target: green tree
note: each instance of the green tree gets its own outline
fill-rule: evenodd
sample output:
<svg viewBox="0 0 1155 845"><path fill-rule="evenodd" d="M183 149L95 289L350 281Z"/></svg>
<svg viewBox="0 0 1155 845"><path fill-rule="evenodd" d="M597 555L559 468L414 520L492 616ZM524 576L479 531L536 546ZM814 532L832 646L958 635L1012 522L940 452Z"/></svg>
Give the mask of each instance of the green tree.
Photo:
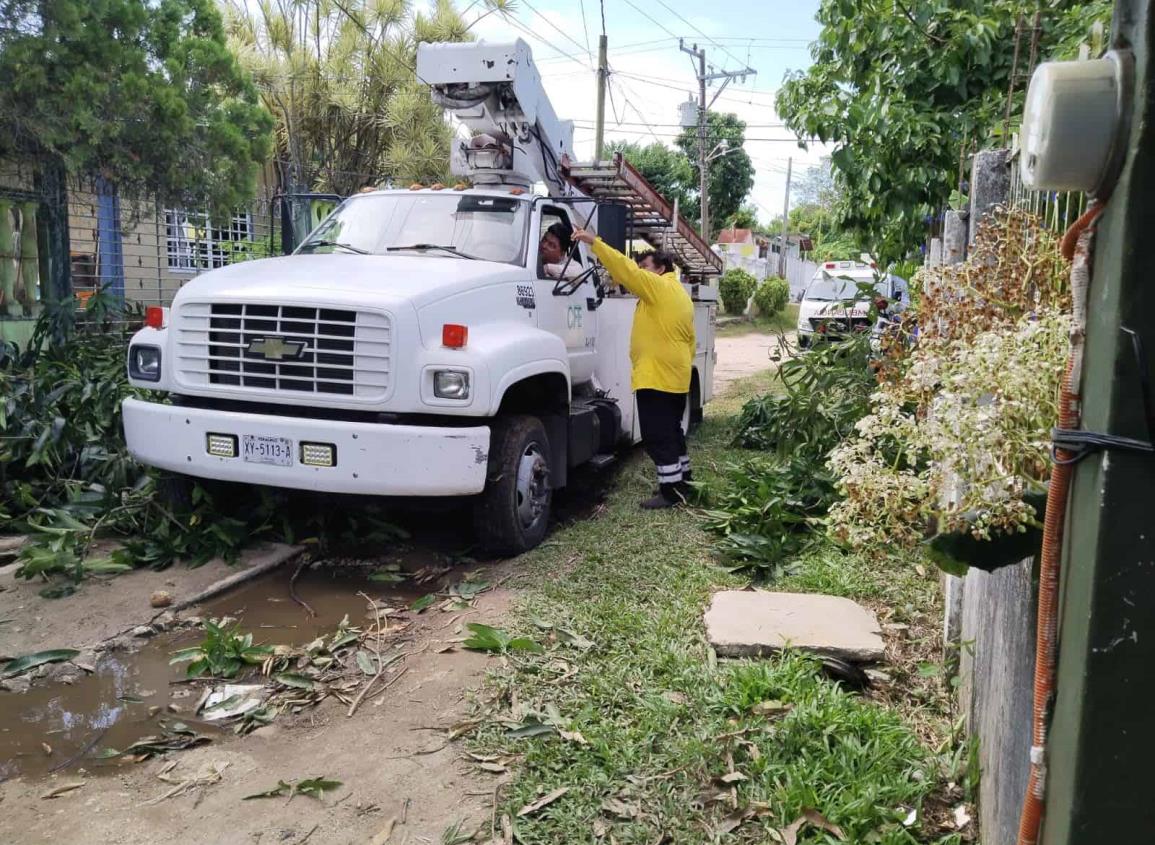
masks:
<svg viewBox="0 0 1155 845"><path fill-rule="evenodd" d="M749 204L744 204L724 221L722 228L734 228L747 229L761 233L765 229L759 221L756 207Z"/></svg>
<svg viewBox="0 0 1155 845"><path fill-rule="evenodd" d="M708 165L709 179L708 184L711 226L714 231L720 230L722 223L739 210L754 185L754 165L744 149L746 123L731 113L707 112L706 138L707 154L714 152L720 142L725 141L730 151L712 160ZM694 188L698 188L700 176L698 166L699 150L697 127L684 129L675 144L686 155L692 169ZM693 218L700 219L700 211L697 199L698 190L694 190Z"/></svg>
<svg viewBox="0 0 1155 845"><path fill-rule="evenodd" d="M833 155L839 223L869 239L882 257L900 257L922 240L926 215L943 206L957 185L960 153L999 142L1013 57L1015 23L1020 12L1030 19L1041 4L1040 56L1069 55L1094 21L1110 15L1110 0L973 0L823 0L817 18L823 29L812 49L814 62L808 70L790 75L777 96L777 111L794 132L838 146Z"/></svg>
<svg viewBox="0 0 1155 845"><path fill-rule="evenodd" d="M130 194L156 193L163 202L230 208L246 203L255 191L257 175L269 152L272 121L227 46L220 15L210 0L0 0L0 154L55 158L74 173L100 173Z"/></svg>
<svg viewBox="0 0 1155 845"><path fill-rule="evenodd" d="M797 204L814 206L833 211L839 202L839 190L834 179L832 162L830 156L823 156L818 164L806 168L799 176L792 193Z"/></svg>
<svg viewBox="0 0 1155 845"><path fill-rule="evenodd" d="M680 214L690 220L697 218L697 207L694 171L684 153L657 142L644 146L635 143L616 141L606 145L610 152L619 152L670 202L678 201Z"/></svg>
<svg viewBox="0 0 1155 845"><path fill-rule="evenodd" d="M230 43L256 82L264 103L276 119L277 156L283 163L280 175L285 185L349 195L367 184L389 179L398 184L448 180L452 130L414 71L417 43L470 41L469 25L449 0L437 0L428 11L413 12L406 0L227 0L226 17ZM484 0L485 14L506 9L509 0Z"/></svg>

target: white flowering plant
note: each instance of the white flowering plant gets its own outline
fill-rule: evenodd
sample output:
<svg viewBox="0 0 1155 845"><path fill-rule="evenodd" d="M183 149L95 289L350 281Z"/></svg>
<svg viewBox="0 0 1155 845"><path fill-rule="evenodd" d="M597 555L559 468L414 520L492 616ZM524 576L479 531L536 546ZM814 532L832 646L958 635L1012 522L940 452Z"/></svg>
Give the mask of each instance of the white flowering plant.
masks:
<svg viewBox="0 0 1155 845"><path fill-rule="evenodd" d="M854 433L833 449L827 461L842 499L833 505L827 519L831 536L859 550L880 552L895 547L911 547L933 536L965 534L979 541L1026 533L1038 525L1039 514L1030 497L1043 489L1050 473L1050 430L1057 418L1057 401L1070 330L1065 266L1054 237L1023 211L1002 212L981 231L968 263L938 269L923 278L925 292L919 305L917 344L897 343L884 353L878 389L871 398L869 413L856 424Z"/></svg>

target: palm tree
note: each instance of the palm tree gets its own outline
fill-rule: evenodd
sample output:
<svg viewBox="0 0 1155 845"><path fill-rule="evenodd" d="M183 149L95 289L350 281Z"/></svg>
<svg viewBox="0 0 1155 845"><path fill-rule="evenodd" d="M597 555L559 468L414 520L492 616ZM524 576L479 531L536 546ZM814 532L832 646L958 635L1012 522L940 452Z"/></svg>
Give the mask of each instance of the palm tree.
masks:
<svg viewBox="0 0 1155 845"><path fill-rule="evenodd" d="M315 190L347 195L367 185L388 181L401 185L447 179L452 129L414 72L417 43L424 41L471 41L470 26L450 0L437 0L430 13L414 13L407 0L225 0L226 25L231 45L259 88L265 105L277 120L278 177L285 191ZM509 10L511 0L481 0L482 15Z"/></svg>

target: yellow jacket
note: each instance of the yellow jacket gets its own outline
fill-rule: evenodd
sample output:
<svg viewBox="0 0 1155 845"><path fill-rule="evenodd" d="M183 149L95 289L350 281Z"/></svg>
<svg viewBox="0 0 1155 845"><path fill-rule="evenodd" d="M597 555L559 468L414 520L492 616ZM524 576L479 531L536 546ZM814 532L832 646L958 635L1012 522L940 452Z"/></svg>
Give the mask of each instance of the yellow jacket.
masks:
<svg viewBox="0 0 1155 845"><path fill-rule="evenodd" d="M673 393L688 393L690 386L695 344L693 303L674 273L659 275L642 269L632 260L598 238L593 245L593 251L614 281L639 298L631 334L632 390L651 389Z"/></svg>

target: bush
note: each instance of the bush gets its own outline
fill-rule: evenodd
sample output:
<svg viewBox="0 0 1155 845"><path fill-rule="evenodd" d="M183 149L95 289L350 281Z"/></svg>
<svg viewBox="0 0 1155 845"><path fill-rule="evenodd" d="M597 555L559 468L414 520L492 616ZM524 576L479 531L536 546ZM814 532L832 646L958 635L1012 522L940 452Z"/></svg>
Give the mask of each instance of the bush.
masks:
<svg viewBox="0 0 1155 845"><path fill-rule="evenodd" d="M757 286L757 280L753 275L739 268L732 268L724 273L720 280L719 293L725 313L733 315L740 315L744 313L747 305Z"/></svg>
<svg viewBox="0 0 1155 845"><path fill-rule="evenodd" d="M819 344L811 351L783 362L779 368L779 377L786 391L781 394L767 394L747 402L741 411L735 445L747 448L776 450L781 454L801 454L817 462L825 459L827 453L853 432L855 423L868 413L870 396L876 385L869 366L869 336L863 333L840 342Z"/></svg>
<svg viewBox="0 0 1155 845"><path fill-rule="evenodd" d="M779 313L785 308L790 296L789 284L785 279L778 277L772 277L765 280L756 290L754 294L754 303L760 316L770 317Z"/></svg>

